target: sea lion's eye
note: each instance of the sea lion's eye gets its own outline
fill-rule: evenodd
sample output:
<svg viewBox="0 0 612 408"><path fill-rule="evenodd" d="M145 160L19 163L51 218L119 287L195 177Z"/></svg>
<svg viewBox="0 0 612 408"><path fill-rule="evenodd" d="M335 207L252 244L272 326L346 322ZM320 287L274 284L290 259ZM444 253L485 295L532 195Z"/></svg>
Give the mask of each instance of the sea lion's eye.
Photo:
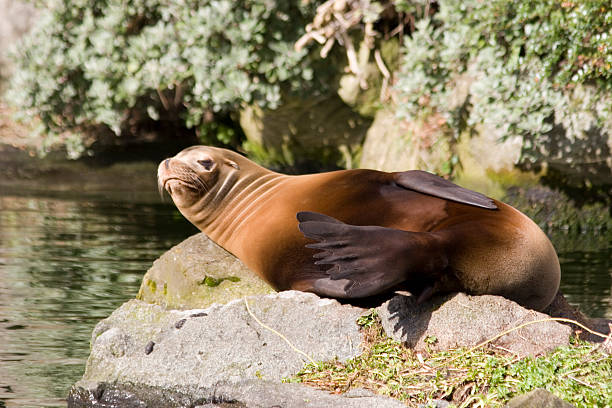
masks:
<svg viewBox="0 0 612 408"><path fill-rule="evenodd" d="M197 162L202 166L206 169L204 170L210 171L212 168L214 164L214 161L210 159L205 159L203 160L198 160Z"/></svg>

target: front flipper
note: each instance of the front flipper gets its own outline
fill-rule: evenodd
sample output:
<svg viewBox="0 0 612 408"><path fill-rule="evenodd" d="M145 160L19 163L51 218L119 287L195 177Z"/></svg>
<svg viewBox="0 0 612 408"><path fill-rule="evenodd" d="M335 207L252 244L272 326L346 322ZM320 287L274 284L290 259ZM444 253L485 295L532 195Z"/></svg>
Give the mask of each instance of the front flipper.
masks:
<svg viewBox="0 0 612 408"><path fill-rule="evenodd" d="M346 224L326 215L310 212L301 212L297 214L300 231L308 238L319 242L307 245L306 247L322 251L313 256L316 265L331 265L326 272L329 276L329 280L320 280L315 289L320 295L349 298L356 298L372 296L386 291L407 280L414 279L427 280L446 267L448 262L438 239L434 234L425 232L412 232L375 226L356 226ZM348 280L343 287L339 289L338 280Z"/></svg>
<svg viewBox="0 0 612 408"><path fill-rule="evenodd" d="M393 173L395 183L402 187L443 199L487 209L494 210L498 208L492 199L482 194L459 186L451 182L433 174L424 171L416 170Z"/></svg>

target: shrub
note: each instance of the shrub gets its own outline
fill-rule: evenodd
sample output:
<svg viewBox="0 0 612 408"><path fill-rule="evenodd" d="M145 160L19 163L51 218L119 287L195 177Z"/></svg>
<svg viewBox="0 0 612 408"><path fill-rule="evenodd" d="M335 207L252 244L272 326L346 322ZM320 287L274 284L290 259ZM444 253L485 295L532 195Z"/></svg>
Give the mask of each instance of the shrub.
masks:
<svg viewBox="0 0 612 408"><path fill-rule="evenodd" d="M416 31L406 39L401 70L398 74L399 111L402 116L412 119L435 112L444 115L450 128L457 134L474 129L482 125L495 130L500 138L519 137L523 140L521 164L527 167L545 161L559 167L575 167L581 160L584 167L577 172L609 174L610 140L612 132L612 8L608 0L538 0L529 2L462 0L440 0L438 13L416 22Z"/></svg>
<svg viewBox="0 0 612 408"><path fill-rule="evenodd" d="M278 106L282 91L304 90L315 83L314 65L305 51L295 51L292 44L303 32L303 27L313 15L314 5L276 0L181 0L170 2L155 0L134 0L127 2L112 0L58 0L50 2L49 10L43 12L37 27L16 50L17 73L13 79L11 98L17 105L41 117L44 134L52 135L67 130L79 133L97 133L109 130L116 135L132 135L143 121L177 121L181 126L194 129L203 137L217 125L216 119L236 110L242 102L255 103L272 108ZM232 133L221 125L219 136L229 143Z"/></svg>

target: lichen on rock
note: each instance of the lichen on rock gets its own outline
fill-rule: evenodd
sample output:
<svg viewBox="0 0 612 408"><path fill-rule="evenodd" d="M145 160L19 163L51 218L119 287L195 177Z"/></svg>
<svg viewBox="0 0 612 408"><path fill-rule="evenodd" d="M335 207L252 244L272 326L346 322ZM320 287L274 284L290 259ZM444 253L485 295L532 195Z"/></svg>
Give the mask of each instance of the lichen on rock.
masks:
<svg viewBox="0 0 612 408"><path fill-rule="evenodd" d="M275 291L239 260L209 239L205 234L199 233L189 238L172 248L158 259L144 276L138 295L138 299L151 303L174 309L190 309L207 307L215 303L226 303L233 299L240 298L247 295L271 293Z"/></svg>

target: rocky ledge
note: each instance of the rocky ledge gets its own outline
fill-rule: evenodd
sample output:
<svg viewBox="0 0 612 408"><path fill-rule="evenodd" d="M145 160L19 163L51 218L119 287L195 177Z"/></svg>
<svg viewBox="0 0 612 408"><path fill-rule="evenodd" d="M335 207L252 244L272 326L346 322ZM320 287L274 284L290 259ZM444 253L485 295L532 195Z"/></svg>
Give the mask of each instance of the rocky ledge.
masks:
<svg viewBox="0 0 612 408"><path fill-rule="evenodd" d="M166 309L137 300L129 301L96 326L92 338L92 350L83 379L76 384L70 395L70 406L125 406L126 402L134 406L190 406L224 402L234 406L337 406L358 407L377 406L386 407L403 406L396 401L366 393L346 396L330 395L324 392L294 384L282 384L281 380L296 373L311 359L319 361L337 358L342 362L361 353L361 336L355 321L363 310L309 294L291 291L234 300L224 305L214 305L209 308L179 311Z"/></svg>
<svg viewBox="0 0 612 408"><path fill-rule="evenodd" d="M294 376L307 362L335 360L345 361L362 353L362 335L356 320L368 310L310 294L294 291L271 293L267 286L251 281L252 275L245 267L199 233L175 247L158 260L144 278L138 299L128 301L95 327L91 342L91 352L83 378L72 387L68 402L71 407L321 407L400 407L404 405L398 401L359 389L336 395L302 385L282 382L284 378ZM546 314L531 311L501 297L452 294L417 305L411 296L397 295L376 308L388 336L405 342L415 349L446 349L456 347L471 347L491 338L491 345L523 356L543 354L558 346L567 345L573 332L572 327L549 319L550 315L572 318L605 331L605 321L590 321L573 310L560 294ZM543 390L533 393L534 398L556 398ZM526 397L510 406L522 407ZM445 406L443 401L437 401L435 406Z"/></svg>

